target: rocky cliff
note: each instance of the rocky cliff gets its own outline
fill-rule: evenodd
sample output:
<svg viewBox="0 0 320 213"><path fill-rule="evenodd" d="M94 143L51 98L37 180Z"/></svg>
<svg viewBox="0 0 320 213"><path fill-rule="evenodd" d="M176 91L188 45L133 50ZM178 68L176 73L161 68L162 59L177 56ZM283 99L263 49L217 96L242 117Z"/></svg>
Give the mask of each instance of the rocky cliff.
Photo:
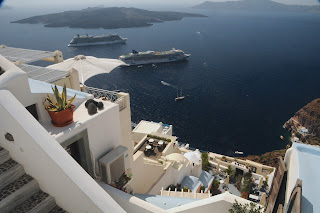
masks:
<svg viewBox="0 0 320 213"><path fill-rule="evenodd" d="M283 149L279 150L275 150L271 152L268 152L259 156L255 155L250 155L246 157L240 158L242 159L246 159L269 166L273 167L277 167L278 161L278 157L280 157L284 158L286 150L287 149Z"/></svg>
<svg viewBox="0 0 320 213"><path fill-rule="evenodd" d="M313 145L320 145L320 98L314 100L302 108L297 112L295 114L292 118L285 123L284 127L288 129L292 134L293 137L297 137L300 141L301 142ZM304 126L307 130L307 132L305 132L301 131Z"/></svg>

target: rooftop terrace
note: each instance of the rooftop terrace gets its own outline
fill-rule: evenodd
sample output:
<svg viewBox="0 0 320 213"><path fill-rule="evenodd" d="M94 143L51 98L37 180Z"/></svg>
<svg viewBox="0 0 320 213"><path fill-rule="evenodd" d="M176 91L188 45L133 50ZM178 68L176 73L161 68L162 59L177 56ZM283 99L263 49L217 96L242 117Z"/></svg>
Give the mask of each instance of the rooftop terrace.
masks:
<svg viewBox="0 0 320 213"><path fill-rule="evenodd" d="M155 160L158 160L162 155L163 150L165 149L168 143L166 140L153 138L151 137L147 137L141 145L140 149L138 150L144 152L145 157Z"/></svg>

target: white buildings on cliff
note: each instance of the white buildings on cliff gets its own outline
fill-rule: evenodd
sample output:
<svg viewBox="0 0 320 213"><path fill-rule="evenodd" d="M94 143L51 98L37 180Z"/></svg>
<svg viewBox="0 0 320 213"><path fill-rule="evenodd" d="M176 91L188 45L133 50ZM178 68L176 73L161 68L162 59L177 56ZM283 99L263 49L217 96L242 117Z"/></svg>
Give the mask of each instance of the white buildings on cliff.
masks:
<svg viewBox="0 0 320 213"><path fill-rule="evenodd" d="M284 206L291 202L289 198L292 190L298 190L294 186L296 179L303 178L303 174L296 172L297 168L291 163L299 160L293 150L286 157L286 165L277 170L251 161L238 159L213 153L208 154L209 167L207 172L202 170L202 160L200 150L193 150L178 143L177 137L171 135L173 126L161 123L142 121L132 131L131 124L130 97L128 93L105 91L93 88L83 88L84 92L80 91L78 71L73 69L66 71L36 67L27 63L39 60L48 60L57 63L63 61L62 54L58 52L34 51L0 46L0 57L0 208L0 212L23 211L46 212L164 212L228 212L235 200L243 205L254 201L261 205L270 213L277 204L276 199L286 170L289 178ZM47 95L52 93L51 84L67 85L68 99L76 95L73 118L74 122L64 127L53 127L51 120L42 103ZM246 195L249 200L242 198L239 190L230 181L230 177L225 172L228 168L241 175L253 171L251 178L256 189L254 193ZM93 98L103 103L103 108L90 116L85 105L86 101ZM215 190L222 193L211 194ZM264 184L264 192L260 190ZM318 155L319 151L312 154Z"/></svg>

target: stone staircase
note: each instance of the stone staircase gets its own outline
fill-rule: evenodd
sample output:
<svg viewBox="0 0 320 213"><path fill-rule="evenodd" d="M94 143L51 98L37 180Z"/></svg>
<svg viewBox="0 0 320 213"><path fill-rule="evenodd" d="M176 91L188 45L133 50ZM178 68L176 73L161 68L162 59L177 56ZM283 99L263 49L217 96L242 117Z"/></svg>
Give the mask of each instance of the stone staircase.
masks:
<svg viewBox="0 0 320 213"><path fill-rule="evenodd" d="M0 213L7 213L11 212L18 213L54 213L67 212L58 206L57 206L54 198L41 190L40 189L37 180L26 174L24 170L23 166L11 159L8 151L0 147Z"/></svg>

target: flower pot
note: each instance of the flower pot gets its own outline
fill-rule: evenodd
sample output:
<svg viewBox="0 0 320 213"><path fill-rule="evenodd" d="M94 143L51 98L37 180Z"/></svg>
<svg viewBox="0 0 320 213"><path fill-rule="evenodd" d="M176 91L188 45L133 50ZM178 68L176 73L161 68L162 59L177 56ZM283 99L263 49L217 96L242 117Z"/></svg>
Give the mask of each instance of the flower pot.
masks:
<svg viewBox="0 0 320 213"><path fill-rule="evenodd" d="M71 107L62 111L57 112L49 111L48 112L51 118L51 121L53 125L57 127L61 127L66 126L72 123L73 121L73 111L75 107L74 105L71 105Z"/></svg>

